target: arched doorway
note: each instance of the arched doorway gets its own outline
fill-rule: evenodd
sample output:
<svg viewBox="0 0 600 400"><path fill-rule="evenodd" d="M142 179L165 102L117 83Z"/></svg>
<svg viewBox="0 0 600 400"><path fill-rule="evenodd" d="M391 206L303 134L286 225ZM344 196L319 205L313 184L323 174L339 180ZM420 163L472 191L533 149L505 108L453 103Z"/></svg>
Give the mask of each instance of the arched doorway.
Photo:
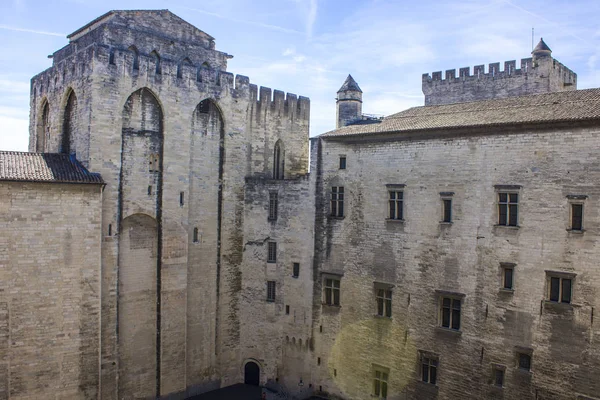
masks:
<svg viewBox="0 0 600 400"><path fill-rule="evenodd" d="M260 369L258 365L254 362L250 361L245 364L244 371L244 383L250 385L258 386L260 383Z"/></svg>

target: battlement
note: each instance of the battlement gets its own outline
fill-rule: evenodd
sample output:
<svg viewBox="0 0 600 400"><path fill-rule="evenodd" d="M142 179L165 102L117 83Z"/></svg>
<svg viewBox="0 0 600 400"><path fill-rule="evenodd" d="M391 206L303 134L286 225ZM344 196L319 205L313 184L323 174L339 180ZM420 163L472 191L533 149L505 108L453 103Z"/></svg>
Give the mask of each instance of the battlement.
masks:
<svg viewBox="0 0 600 400"><path fill-rule="evenodd" d="M489 64L486 71L486 65L477 65L472 68L466 67L455 69L422 74L422 85L426 105L443 104L497 98L508 97L552 91L569 90L576 89L577 74L553 58L549 57L545 59L522 58L518 69L516 60L505 61L502 70L499 62ZM544 85L541 81L552 81Z"/></svg>

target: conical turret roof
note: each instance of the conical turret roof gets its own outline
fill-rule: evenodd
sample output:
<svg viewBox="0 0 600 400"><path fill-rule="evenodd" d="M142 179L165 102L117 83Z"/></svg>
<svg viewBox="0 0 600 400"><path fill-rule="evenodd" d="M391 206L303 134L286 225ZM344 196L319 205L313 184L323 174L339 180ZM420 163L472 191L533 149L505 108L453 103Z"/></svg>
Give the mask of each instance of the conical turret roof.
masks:
<svg viewBox="0 0 600 400"><path fill-rule="evenodd" d="M532 54L541 53L551 53L552 51L549 47L543 40L543 38L539 38L541 39L532 52Z"/></svg>
<svg viewBox="0 0 600 400"><path fill-rule="evenodd" d="M356 91L362 93L362 91L353 77L349 74L342 86L338 91L339 94L339 92L350 91Z"/></svg>

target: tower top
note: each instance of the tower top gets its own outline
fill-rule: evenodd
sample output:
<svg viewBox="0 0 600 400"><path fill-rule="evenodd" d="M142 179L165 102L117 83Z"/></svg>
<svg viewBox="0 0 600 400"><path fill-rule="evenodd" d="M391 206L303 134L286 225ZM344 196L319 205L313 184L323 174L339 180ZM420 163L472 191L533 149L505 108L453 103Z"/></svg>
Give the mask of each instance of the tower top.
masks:
<svg viewBox="0 0 600 400"><path fill-rule="evenodd" d="M550 56L552 52L552 51L549 47L543 40L541 37L539 42L533 50L531 54L535 57L539 57Z"/></svg>
<svg viewBox="0 0 600 400"><path fill-rule="evenodd" d="M342 86L338 91L338 93L348 91L356 91L362 93L362 91L353 77L349 74Z"/></svg>

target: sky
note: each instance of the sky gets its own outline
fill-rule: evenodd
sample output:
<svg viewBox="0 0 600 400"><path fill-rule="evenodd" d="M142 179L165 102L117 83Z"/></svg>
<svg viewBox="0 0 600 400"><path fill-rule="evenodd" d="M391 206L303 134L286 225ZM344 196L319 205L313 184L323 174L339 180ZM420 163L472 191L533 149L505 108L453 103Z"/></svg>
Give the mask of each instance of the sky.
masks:
<svg viewBox="0 0 600 400"><path fill-rule="evenodd" d="M309 97L311 101L310 135L315 136L335 128L335 96L348 74L352 74L363 91L363 113L387 115L415 106L423 105L424 98L421 89L421 77L423 73L510 60L530 57L533 27L536 44L541 36L553 51L553 56L578 74L578 85L580 89L600 86L600 0L465 0L461 1L353 0L172 0L168 1L150 0L0 0L0 150L28 151L28 138L30 77L52 66L48 56L68 43L66 35L111 9L168 9L216 39L216 48L234 56L228 63L228 72L249 76L252 83Z"/></svg>

